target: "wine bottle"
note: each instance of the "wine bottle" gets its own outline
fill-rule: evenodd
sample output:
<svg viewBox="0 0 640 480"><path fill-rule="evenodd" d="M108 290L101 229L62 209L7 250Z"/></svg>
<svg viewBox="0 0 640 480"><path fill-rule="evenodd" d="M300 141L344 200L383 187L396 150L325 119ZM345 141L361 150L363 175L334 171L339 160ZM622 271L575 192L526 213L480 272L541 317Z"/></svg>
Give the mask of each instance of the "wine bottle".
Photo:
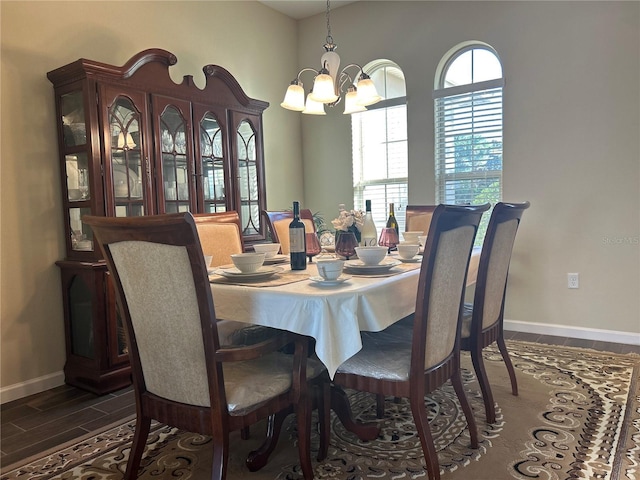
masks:
<svg viewBox="0 0 640 480"><path fill-rule="evenodd" d="M292 270L306 270L306 239L304 223L300 221L299 212L299 202L295 201L293 203L293 213L294 217L289 226L290 258L290 265Z"/></svg>
<svg viewBox="0 0 640 480"><path fill-rule="evenodd" d="M395 229L397 234L399 235L399 229L397 221L395 216L394 209L394 203L390 203L389 206L389 216L386 225L387 228L393 228Z"/></svg>
<svg viewBox="0 0 640 480"><path fill-rule="evenodd" d="M362 246L377 246L377 230L373 218L371 208L371 200L366 200L366 207L364 221L362 229L361 238L362 238L361 243Z"/></svg>

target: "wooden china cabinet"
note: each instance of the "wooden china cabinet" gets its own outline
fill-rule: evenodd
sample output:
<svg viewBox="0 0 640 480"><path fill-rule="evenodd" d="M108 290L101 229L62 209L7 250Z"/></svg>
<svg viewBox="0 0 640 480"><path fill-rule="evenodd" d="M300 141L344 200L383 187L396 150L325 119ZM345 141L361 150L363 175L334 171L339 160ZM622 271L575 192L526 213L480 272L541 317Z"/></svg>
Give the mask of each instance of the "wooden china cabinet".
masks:
<svg viewBox="0 0 640 480"><path fill-rule="evenodd" d="M91 230L82 223L82 215L133 216L189 211L196 213L236 210L241 219L245 244L264 240L266 233L259 214L266 206L263 148L262 115L269 103L249 98L232 75L220 66L208 65L203 68L207 84L200 90L187 75L179 85L171 80L168 68L178 60L169 51L150 49L137 54L121 67L82 59L47 73L48 78L54 84L66 241L66 258L56 263L61 268L67 356L64 372L68 383L102 395L130 384L130 372L126 344L109 275L99 250L94 248Z"/></svg>

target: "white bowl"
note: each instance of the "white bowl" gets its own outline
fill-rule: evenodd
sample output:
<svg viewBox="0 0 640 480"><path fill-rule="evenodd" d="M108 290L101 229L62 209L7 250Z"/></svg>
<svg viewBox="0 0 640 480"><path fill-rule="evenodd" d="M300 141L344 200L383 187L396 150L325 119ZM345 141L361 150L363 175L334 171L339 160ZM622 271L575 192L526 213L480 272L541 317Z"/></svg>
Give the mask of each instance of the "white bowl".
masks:
<svg viewBox="0 0 640 480"><path fill-rule="evenodd" d="M419 231L407 231L402 233L404 240L409 243L416 244L419 242L419 236L424 234L423 233L425 232Z"/></svg>
<svg viewBox="0 0 640 480"><path fill-rule="evenodd" d="M387 247L383 246L363 246L361 247L357 247L355 248L357 256L365 265L376 265L380 263L385 257L388 251Z"/></svg>
<svg viewBox="0 0 640 480"><path fill-rule="evenodd" d="M272 258L277 254L280 249L280 243L265 243L263 244L254 244L254 248L255 252L260 253L264 253L266 258Z"/></svg>
<svg viewBox="0 0 640 480"><path fill-rule="evenodd" d="M265 258L265 253L243 253L239 254L232 254L231 257L235 267L243 273L251 273L256 271L263 265Z"/></svg>
<svg viewBox="0 0 640 480"><path fill-rule="evenodd" d="M397 246L397 250L400 257L407 260L412 258L418 254L420 247L418 243L401 243Z"/></svg>

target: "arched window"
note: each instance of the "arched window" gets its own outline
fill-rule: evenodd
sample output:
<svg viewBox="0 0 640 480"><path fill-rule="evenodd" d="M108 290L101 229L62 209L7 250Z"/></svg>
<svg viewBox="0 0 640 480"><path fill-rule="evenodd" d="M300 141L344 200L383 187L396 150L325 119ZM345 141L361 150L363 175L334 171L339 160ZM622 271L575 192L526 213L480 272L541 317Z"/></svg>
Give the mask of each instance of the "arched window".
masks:
<svg viewBox="0 0 640 480"><path fill-rule="evenodd" d="M407 203L408 160L406 99L405 77L399 66L389 60L378 60L367 65L364 70L371 76L378 92L384 99L378 103L368 107L366 111L352 114L352 144L354 199L354 209L364 210L367 199L372 201L372 213L376 224L379 228L386 223L389 203L394 203L400 230L404 229L404 209Z"/></svg>
<svg viewBox="0 0 640 480"><path fill-rule="evenodd" d="M504 81L501 63L495 51L488 45L475 43L456 46L441 61L437 74L434 94L435 104L435 159L436 203L459 204L476 204L488 202L492 204L502 200L503 133L503 93ZM490 214L485 213L475 244L482 243Z"/></svg>

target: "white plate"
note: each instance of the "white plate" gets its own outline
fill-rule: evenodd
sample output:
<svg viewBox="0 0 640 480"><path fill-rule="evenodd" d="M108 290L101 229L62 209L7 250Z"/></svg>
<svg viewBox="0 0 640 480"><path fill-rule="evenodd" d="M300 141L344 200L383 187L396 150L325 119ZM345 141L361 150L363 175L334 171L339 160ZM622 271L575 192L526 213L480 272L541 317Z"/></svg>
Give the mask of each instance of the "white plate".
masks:
<svg viewBox="0 0 640 480"><path fill-rule="evenodd" d="M417 263L421 262L423 258L422 255L417 255L409 259L405 259L401 257L397 257L400 262L407 263Z"/></svg>
<svg viewBox="0 0 640 480"><path fill-rule="evenodd" d="M215 274L228 278L233 279L246 281L247 280L261 280L269 277L278 272L283 271L278 268L268 267L262 266L257 271L249 273L244 273L236 268L227 268L215 270Z"/></svg>
<svg viewBox="0 0 640 480"><path fill-rule="evenodd" d="M281 254L277 254L273 257L267 258L265 258L264 264L268 265L273 264L283 263L289 260L289 256L287 255Z"/></svg>
<svg viewBox="0 0 640 480"><path fill-rule="evenodd" d="M387 259L376 265L366 265L360 260L350 260L345 262L344 268L349 270L353 273L372 274L382 273L387 271L396 266L401 264L400 260L391 259Z"/></svg>
<svg viewBox="0 0 640 480"><path fill-rule="evenodd" d="M337 279L333 280L327 280L320 276L313 276L309 277L309 281L310 280L318 285L327 286L333 286L338 285L350 279L351 277L347 275L340 275Z"/></svg>

